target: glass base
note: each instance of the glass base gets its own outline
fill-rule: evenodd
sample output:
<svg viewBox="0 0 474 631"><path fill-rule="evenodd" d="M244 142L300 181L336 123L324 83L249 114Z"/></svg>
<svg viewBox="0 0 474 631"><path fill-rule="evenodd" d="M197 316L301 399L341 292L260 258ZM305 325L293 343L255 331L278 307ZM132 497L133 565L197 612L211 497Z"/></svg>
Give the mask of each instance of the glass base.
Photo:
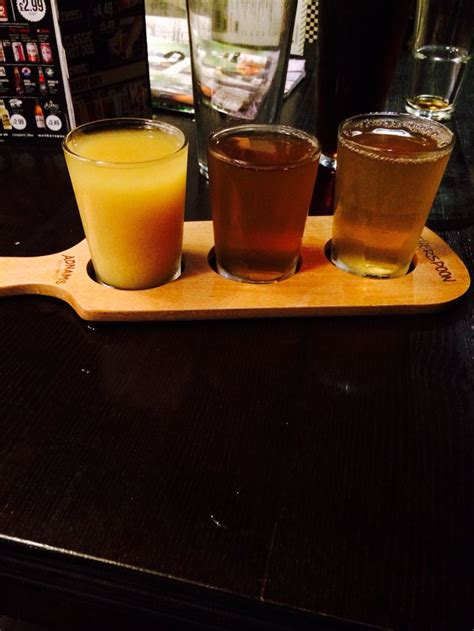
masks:
<svg viewBox="0 0 474 631"><path fill-rule="evenodd" d="M438 97L427 95L423 95L405 100L405 110L409 113L416 116L439 121L450 120L454 112L454 104L450 104Z"/></svg>
<svg viewBox="0 0 474 631"><path fill-rule="evenodd" d="M320 165L329 169L335 170L337 166L337 160L335 157L326 155L322 153L320 157L319 163Z"/></svg>
<svg viewBox="0 0 474 631"><path fill-rule="evenodd" d="M398 278L407 274L409 267L396 270L389 272L376 272L375 269L371 272L363 272L352 268L343 261L335 256L332 250L331 251L330 259L334 266L343 271L363 278L374 279L393 279Z"/></svg>
<svg viewBox="0 0 474 631"><path fill-rule="evenodd" d="M199 169L200 174L207 179L209 179L208 168L207 163L203 162L202 160L198 159L198 163Z"/></svg>
<svg viewBox="0 0 474 631"><path fill-rule="evenodd" d="M114 289L118 289L124 291L137 291L151 289L167 284L177 279L181 276L182 272L182 259L180 259L179 265L177 269L172 276L156 284L149 285L147 284L146 286L122 287L108 283L104 281L98 277L92 263L91 266L91 270L88 272L92 279L96 281L99 284L106 287Z"/></svg>
<svg viewBox="0 0 474 631"><path fill-rule="evenodd" d="M216 260L216 268L218 273L225 278L231 280L238 282L244 283L259 284L267 284L276 283L291 277L295 274L298 264L297 266L297 262L292 269L282 275L264 278L264 274L262 274L260 278L256 277L259 274L254 274L253 277L244 277L233 274L222 267Z"/></svg>

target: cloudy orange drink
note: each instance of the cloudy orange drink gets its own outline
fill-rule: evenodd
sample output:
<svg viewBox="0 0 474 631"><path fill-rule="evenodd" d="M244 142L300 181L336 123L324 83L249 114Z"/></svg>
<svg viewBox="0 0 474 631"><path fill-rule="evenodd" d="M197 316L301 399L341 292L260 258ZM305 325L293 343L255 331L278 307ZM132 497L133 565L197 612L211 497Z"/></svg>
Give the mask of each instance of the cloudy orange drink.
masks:
<svg viewBox="0 0 474 631"><path fill-rule="evenodd" d="M173 126L140 119L112 119L83 125L70 132L63 143L68 168L89 247L96 277L102 283L123 289L142 289L158 286L180 275L187 159L187 142L183 133Z"/></svg>

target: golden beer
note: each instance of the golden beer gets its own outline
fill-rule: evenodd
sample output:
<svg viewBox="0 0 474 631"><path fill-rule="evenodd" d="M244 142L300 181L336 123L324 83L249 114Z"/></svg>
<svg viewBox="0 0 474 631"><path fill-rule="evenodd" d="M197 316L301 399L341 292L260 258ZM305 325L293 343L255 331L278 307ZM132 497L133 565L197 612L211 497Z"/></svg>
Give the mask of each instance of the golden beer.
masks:
<svg viewBox="0 0 474 631"><path fill-rule="evenodd" d="M335 201L331 257L336 266L358 275L379 278L390 278L404 275L408 270L420 236L442 179L453 146L453 136L449 129L438 123L401 114L376 114L356 116L343 122L339 128Z"/></svg>
<svg viewBox="0 0 474 631"><path fill-rule="evenodd" d="M257 283L273 282L289 277L294 273L297 265L305 223L310 205L320 154L319 142L312 136L301 131L287 126L269 125L245 125L218 131L211 135L208 148L208 160L210 184L210 193L218 273L230 279Z"/></svg>

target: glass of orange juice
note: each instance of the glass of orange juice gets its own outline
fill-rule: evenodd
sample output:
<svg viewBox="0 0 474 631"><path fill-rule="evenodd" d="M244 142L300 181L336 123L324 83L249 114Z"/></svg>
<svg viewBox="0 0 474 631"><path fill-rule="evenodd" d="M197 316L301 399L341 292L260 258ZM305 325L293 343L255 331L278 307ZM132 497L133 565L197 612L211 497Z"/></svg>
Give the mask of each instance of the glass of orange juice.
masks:
<svg viewBox="0 0 474 631"><path fill-rule="evenodd" d="M183 132L174 126L153 120L129 118L100 120L82 125L72 130L64 139L63 148L69 173L90 251L95 274L100 283L121 289L148 289L175 279L181 274L181 266L188 142Z"/></svg>

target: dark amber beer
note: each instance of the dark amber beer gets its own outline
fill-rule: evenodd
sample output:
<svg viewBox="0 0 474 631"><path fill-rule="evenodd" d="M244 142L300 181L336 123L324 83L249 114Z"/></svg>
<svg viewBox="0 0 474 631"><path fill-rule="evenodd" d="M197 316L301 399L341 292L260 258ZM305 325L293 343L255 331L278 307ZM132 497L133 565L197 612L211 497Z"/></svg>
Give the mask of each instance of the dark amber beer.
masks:
<svg viewBox="0 0 474 631"><path fill-rule="evenodd" d="M342 120L357 114L384 110L391 83L410 19L411 0L358 0L319 0L316 79L316 123L315 132L321 143L323 156L335 159L337 146L337 127ZM330 163L323 158L322 164Z"/></svg>
<svg viewBox="0 0 474 631"><path fill-rule="evenodd" d="M211 205L214 233L217 268L220 274L234 280L257 283L274 282L291 276L296 270L306 220L311 200L320 154L319 142L313 136L287 126L269 125L244 125L218 131L211 135L208 147L208 161Z"/></svg>
<svg viewBox="0 0 474 631"><path fill-rule="evenodd" d="M442 179L453 146L453 133L440 123L403 114L374 114L353 117L342 123L339 130L338 159L331 257L336 266L358 275L379 278L391 278L404 275L408 270L420 236Z"/></svg>

